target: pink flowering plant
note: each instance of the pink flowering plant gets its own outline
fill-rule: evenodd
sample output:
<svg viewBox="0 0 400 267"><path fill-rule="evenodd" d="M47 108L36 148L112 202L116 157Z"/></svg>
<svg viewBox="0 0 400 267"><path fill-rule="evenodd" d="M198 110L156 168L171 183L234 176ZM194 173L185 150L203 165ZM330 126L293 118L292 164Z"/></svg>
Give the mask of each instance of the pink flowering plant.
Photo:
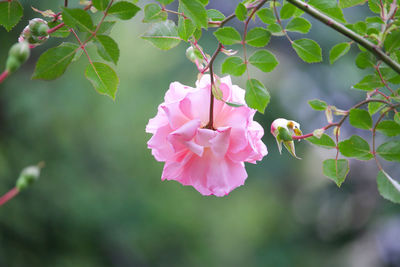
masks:
<svg viewBox="0 0 400 267"><path fill-rule="evenodd" d="M164 102L159 106L157 115L149 121L145 131L154 134L148 143L156 160L165 162L162 178L164 180L175 180L184 185L191 185L203 195L211 195L222 196L226 195L235 188L244 184L247 174L245 169L244 162L257 163L268 153L265 144L261 141L264 131L260 124L253 120L256 110L249 108L245 102L245 91L239 87L232 84L229 76L220 79L219 86L222 93L221 100L214 101L213 124L209 124L209 110L203 108L210 105L211 82L209 75L203 75L194 88L183 85L178 82L172 83L165 96ZM234 102L240 104L239 108L230 106L225 102Z"/></svg>
<svg viewBox="0 0 400 267"><path fill-rule="evenodd" d="M378 168L377 187L383 197L395 203L400 203L400 183L383 168L381 160L400 162L400 141L396 138L400 133L400 89L400 3L396 0L282 0L245 0L237 4L223 3L232 9L232 14L223 14L220 10L209 8L209 0L164 0L150 1L140 8L136 1L98 0L81 1L71 6L68 0L64 0L60 9L43 11L33 8L42 18L32 18L14 45L10 48L4 71L0 75L1 84L28 60L32 49L40 45L46 45L48 39L73 37L73 42L66 40L55 47L49 47L40 57L33 72L33 79L53 80L63 75L67 68L83 54L87 61L85 76L99 94L115 99L120 81L112 65L117 65L119 58L119 45L109 34L118 20L129 20L138 14L142 16L142 22L150 24L149 28L141 37L157 48L163 50L169 50L185 42L185 55L194 65L193 71L199 74L195 87L185 86L178 82L171 83L155 117L149 120L145 130L152 135L147 144L157 161L165 162L161 180L174 180L184 185L192 186L203 195L224 196L245 182L247 175L244 164L260 162L268 152L262 140L265 127L272 132L263 138L276 138L279 152L285 147L296 159L295 141L306 140L311 144L336 151L336 156L322 161L322 172L340 187L349 172L349 157L365 161L373 160ZM318 63L323 61L321 46L314 40L297 36L310 32L312 25L307 16L313 16L315 23L321 23L349 39L329 49L329 63L333 64L348 53L351 48L357 50L356 66L366 71L366 76L352 87L360 91L360 101L349 108L344 109L336 107L322 100L313 99L308 102L312 109L325 112L327 124L306 134L301 133L299 122L290 118L278 118L270 126L261 125L253 119L256 112L264 113L270 101L270 95L265 85L250 74L250 64L264 74L273 71L279 63L277 57L267 48L271 38L284 37L300 59L307 63ZM18 0L0 0L0 24L9 32L23 17L23 8ZM0 206L16 195L39 177L40 166L33 166L22 172L15 188L0 198ZM352 22L346 20L342 10L367 4L370 14L361 20ZM358 135L345 136L340 132L346 120L352 127L370 132L371 137L367 140ZM211 33L215 38L215 50L210 54L202 48L202 36ZM246 77L245 84L233 85L229 75ZM225 55L221 68L215 71L215 59ZM94 60L93 54L86 48L91 45L96 46L98 58ZM376 137L378 133L389 137L385 142L379 144Z"/></svg>

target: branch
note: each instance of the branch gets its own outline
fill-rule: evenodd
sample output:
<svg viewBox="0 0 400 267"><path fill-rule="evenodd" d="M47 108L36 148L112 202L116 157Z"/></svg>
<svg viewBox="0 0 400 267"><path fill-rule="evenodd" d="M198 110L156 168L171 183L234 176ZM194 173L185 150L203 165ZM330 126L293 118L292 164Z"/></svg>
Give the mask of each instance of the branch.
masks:
<svg viewBox="0 0 400 267"><path fill-rule="evenodd" d="M287 0L287 1L323 23L344 35L356 42L368 50L398 73L400 74L400 64L391 59L383 50L376 45L346 27L342 24L325 15L316 9L304 2L300 0Z"/></svg>
<svg viewBox="0 0 400 267"><path fill-rule="evenodd" d="M384 100L378 99L367 99L365 100L360 102L355 105L349 109L345 115L343 115L343 116L339 122L335 123L331 123L321 128L322 129L325 131L326 130L334 126L341 127L342 125L349 115L350 110L353 109L357 108L365 104L372 102L379 102L388 105L393 109L395 106L388 102ZM308 133L310 134L307 134L299 136L293 135L292 138L294 140L299 140L307 138L313 136L313 133Z"/></svg>

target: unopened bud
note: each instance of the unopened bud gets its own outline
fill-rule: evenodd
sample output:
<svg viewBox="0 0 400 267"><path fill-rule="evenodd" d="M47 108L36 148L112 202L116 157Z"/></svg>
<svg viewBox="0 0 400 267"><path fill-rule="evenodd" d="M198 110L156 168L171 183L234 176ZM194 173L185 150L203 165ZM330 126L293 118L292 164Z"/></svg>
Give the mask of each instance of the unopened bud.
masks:
<svg viewBox="0 0 400 267"><path fill-rule="evenodd" d="M223 96L222 89L221 91L220 87L215 84L212 87L212 93L214 97L218 100L222 100Z"/></svg>
<svg viewBox="0 0 400 267"><path fill-rule="evenodd" d="M221 48L221 49L220 51L226 55L228 56L232 56L236 54L238 51L238 50L229 49Z"/></svg>
<svg viewBox="0 0 400 267"><path fill-rule="evenodd" d="M38 179L40 175L40 167L38 166L30 166L23 169L16 183L16 187L17 187L20 192L28 187Z"/></svg>
<svg viewBox="0 0 400 267"><path fill-rule="evenodd" d="M16 71L21 65L20 61L17 58L13 57L9 56L11 57L8 57L6 64L6 70L9 72L7 73L12 73Z"/></svg>
<svg viewBox="0 0 400 267"><path fill-rule="evenodd" d="M11 57L15 57L21 64L25 62L29 57L30 55L30 51L29 44L26 42L20 42L15 44L10 48L9 52L9 56Z"/></svg>
<svg viewBox="0 0 400 267"><path fill-rule="evenodd" d="M47 31L49 28L46 21L42 19L38 18L36 18L29 21L29 27L31 31L32 35L37 36L48 36Z"/></svg>
<svg viewBox="0 0 400 267"><path fill-rule="evenodd" d="M19 39L20 42L25 41L29 43L30 47L34 47L39 45L43 43L49 38L49 34L46 32L50 29L49 28L46 21L42 19L38 18L36 18L29 21L29 25L25 27L20 36Z"/></svg>
<svg viewBox="0 0 400 267"><path fill-rule="evenodd" d="M335 136L340 136L340 127L334 127L334 128L333 132Z"/></svg>
<svg viewBox="0 0 400 267"><path fill-rule="evenodd" d="M333 111L334 115L342 116L343 115L347 115L348 112L344 110L339 109L334 106L330 106L331 110Z"/></svg>
<svg viewBox="0 0 400 267"><path fill-rule="evenodd" d="M333 116L332 112L331 107L328 107L325 111L325 115L328 122L331 123L333 122Z"/></svg>
<svg viewBox="0 0 400 267"><path fill-rule="evenodd" d="M321 129L317 129L313 131L313 136L319 139L321 138L325 131L322 127Z"/></svg>
<svg viewBox="0 0 400 267"><path fill-rule="evenodd" d="M271 132L272 134L275 138L276 139L279 151L281 154L282 146L282 142L285 147L290 153L293 156L299 159L301 159L296 155L295 150L295 148L292 136L297 134L297 136L302 134L301 132L299 123L281 118L275 120L274 121L271 125Z"/></svg>

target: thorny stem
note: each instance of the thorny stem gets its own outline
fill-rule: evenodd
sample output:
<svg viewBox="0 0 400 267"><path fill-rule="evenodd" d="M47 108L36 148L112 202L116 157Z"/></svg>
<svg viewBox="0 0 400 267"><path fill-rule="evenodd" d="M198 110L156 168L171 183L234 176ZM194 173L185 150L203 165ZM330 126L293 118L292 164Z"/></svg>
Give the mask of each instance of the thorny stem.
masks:
<svg viewBox="0 0 400 267"><path fill-rule="evenodd" d="M212 89L214 85L214 81L213 64L218 54L222 48L223 47L221 43L219 42L216 50L212 56L209 63L210 75L211 86L210 91L210 104L209 117L209 121L205 128L214 130L213 123L213 117L214 101L214 97L212 92L213 90Z"/></svg>
<svg viewBox="0 0 400 267"><path fill-rule="evenodd" d="M86 43L82 43L82 42L76 33L71 27L70 29L70 33L71 31L77 40L80 46L79 49L82 49L86 55L90 64L93 65L93 63L85 47L86 45Z"/></svg>
<svg viewBox="0 0 400 267"><path fill-rule="evenodd" d="M47 33L49 34L53 33L58 30L64 26L65 26L65 23L60 23L60 24L48 30ZM92 6L92 4L90 4L86 6L82 9L86 11L89 10ZM56 14L54 18L54 21L58 20L58 19L61 14L61 12L60 12Z"/></svg>
<svg viewBox="0 0 400 267"><path fill-rule="evenodd" d="M214 129L213 126L213 117L214 97L212 91L212 89L214 85L214 81L213 64L217 56L220 52L223 47L223 45L219 42L218 41L218 46L211 58L207 66L203 69L202 73L204 73L208 68L210 71L210 79L211 83L210 98L210 104L209 121L205 128L210 129ZM261 0L256 6L252 7L253 9L251 13L246 21L245 26L244 41L245 39L247 28L247 26L252 17L258 9L262 7L268 0ZM219 27L221 27L236 16L237 15L233 14L224 19L219 25Z"/></svg>
<svg viewBox="0 0 400 267"><path fill-rule="evenodd" d="M320 129L327 130L332 127L336 126L339 128L340 128L349 115L349 110L357 108L365 104L372 102L378 102L383 103L388 105L392 108L394 107L392 104L384 100L376 99L367 99L365 100L360 102L349 109L346 113L341 119L341 120L336 123L330 123ZM307 138L313 136L313 133L309 133L309 134L298 136L293 135L292 138L294 140L299 140Z"/></svg>
<svg viewBox="0 0 400 267"><path fill-rule="evenodd" d="M372 130L372 154L377 165L379 170L383 170L382 166L379 161L376 155L376 143L375 138L376 140L376 129L379 123L383 118L386 114L386 113L390 111L392 109L389 109L382 113L376 122Z"/></svg>
<svg viewBox="0 0 400 267"><path fill-rule="evenodd" d="M95 37L97 33L108 14L108 11L112 5L114 1L115 0L111 0L108 5L104 12L104 14L102 18L98 24L95 30L90 37L86 40L84 44L86 45L91 39Z"/></svg>
<svg viewBox="0 0 400 267"><path fill-rule="evenodd" d="M294 42L292 40L287 33L287 32L283 26L278 13L276 6L276 0L274 0L274 12L276 19L282 30L282 31L290 43Z"/></svg>
<svg viewBox="0 0 400 267"><path fill-rule="evenodd" d="M53 33L58 30L64 26L65 26L64 22L63 22L59 24L54 27L49 29L47 32L49 34Z"/></svg>
<svg viewBox="0 0 400 267"><path fill-rule="evenodd" d="M383 77L379 68L380 63L379 63L375 66L374 67L376 70L380 78L380 79L387 89L393 94L395 94L394 90L391 89L387 82Z"/></svg>
<svg viewBox="0 0 400 267"><path fill-rule="evenodd" d="M267 0L262 0L258 5L254 7L245 22L244 29L243 37L242 41L243 49L244 62L246 65L247 66L248 65L247 54L246 44L246 40L248 29L248 27L249 23L254 15L257 11ZM248 79L250 79L248 68L246 66L246 71L247 73Z"/></svg>
<svg viewBox="0 0 400 267"><path fill-rule="evenodd" d="M0 206L1 206L16 196L19 192L19 190L15 187L13 188L1 197L0 198Z"/></svg>
<svg viewBox="0 0 400 267"><path fill-rule="evenodd" d="M368 50L372 53L379 59L383 61L395 71L400 74L400 64L393 60L378 46L349 29L342 24L334 20L311 6L307 3L300 0L287 0L287 1L323 23L356 42Z"/></svg>
<svg viewBox="0 0 400 267"><path fill-rule="evenodd" d="M162 11L164 11L168 13L175 14L179 16L182 16L183 18L187 18L184 14L184 13L179 12L167 9L163 6L162 7Z"/></svg>

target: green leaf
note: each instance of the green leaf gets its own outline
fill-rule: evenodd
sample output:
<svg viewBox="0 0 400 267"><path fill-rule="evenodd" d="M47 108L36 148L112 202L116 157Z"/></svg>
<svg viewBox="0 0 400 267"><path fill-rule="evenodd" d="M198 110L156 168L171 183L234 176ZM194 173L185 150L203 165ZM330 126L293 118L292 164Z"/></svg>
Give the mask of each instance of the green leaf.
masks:
<svg viewBox="0 0 400 267"><path fill-rule="evenodd" d="M360 82L353 86L353 88L367 91L371 91L378 87L382 87L385 85L381 82L380 78L375 75L373 75L371 74L364 77Z"/></svg>
<svg viewBox="0 0 400 267"><path fill-rule="evenodd" d="M153 25L147 32L142 35L142 38L149 41L156 47L163 50L168 50L178 45L181 39L178 35L177 28L173 21L167 20L167 21L155 23Z"/></svg>
<svg viewBox="0 0 400 267"><path fill-rule="evenodd" d="M223 62L222 67L222 72L223 74L227 73L231 75L237 76L241 76L244 73L246 69L246 65L240 57L229 57Z"/></svg>
<svg viewBox="0 0 400 267"><path fill-rule="evenodd" d="M113 26L115 25L116 21L103 21L103 22L97 32L97 34L108 34L110 33Z"/></svg>
<svg viewBox="0 0 400 267"><path fill-rule="evenodd" d="M108 96L115 100L115 98L119 82L118 76L112 68L106 64L98 62L94 62L88 65L85 71L85 76L92 84L98 93Z"/></svg>
<svg viewBox="0 0 400 267"><path fill-rule="evenodd" d="M356 63L357 67L361 69L365 69L370 67L374 67L376 63L376 60L374 56L369 52L360 52L357 57L356 59Z"/></svg>
<svg viewBox="0 0 400 267"><path fill-rule="evenodd" d="M369 144L362 138L360 136L354 135L351 138L341 142L338 145L340 153L344 156L349 157L353 157L360 160L369 160L373 158L373 156L370 150Z"/></svg>
<svg viewBox="0 0 400 267"><path fill-rule="evenodd" d="M111 0L92 0L92 5L97 9L101 11L104 11L107 7L110 1Z"/></svg>
<svg viewBox="0 0 400 267"><path fill-rule="evenodd" d="M283 36L285 35L283 30L280 24L276 23L274 23L269 25L268 25L267 29L273 34L271 35L278 36Z"/></svg>
<svg viewBox="0 0 400 267"><path fill-rule="evenodd" d="M50 34L51 37L61 38L65 38L69 36L70 32L68 28L69 27L65 27L65 26ZM52 28L60 24L62 22L56 21L49 21L48 24L49 28Z"/></svg>
<svg viewBox="0 0 400 267"><path fill-rule="evenodd" d="M369 0L368 3L368 5L371 11L375 13L378 13L378 15L381 11L380 4L380 0Z"/></svg>
<svg viewBox="0 0 400 267"><path fill-rule="evenodd" d="M384 46L386 51L389 52L391 52L399 48L400 46L400 29L393 31L389 34L387 36L384 42Z"/></svg>
<svg viewBox="0 0 400 267"><path fill-rule="evenodd" d="M287 19L291 18L294 14L296 10L296 7L293 5L289 3L285 3L282 7L280 11L280 18L284 20Z"/></svg>
<svg viewBox="0 0 400 267"><path fill-rule="evenodd" d="M125 1L119 1L115 3L114 3L108 11L108 14L116 17L123 20L128 20L135 16L136 14L140 9L139 7L132 3Z"/></svg>
<svg viewBox="0 0 400 267"><path fill-rule="evenodd" d="M342 23L346 23L346 21L341 10L338 5L337 0L311 0L307 3L310 5L321 11L327 15L333 18Z"/></svg>
<svg viewBox="0 0 400 267"><path fill-rule="evenodd" d="M91 32L93 32L92 31L94 27L93 22L89 14L85 11L81 9L77 8L75 9L63 8L62 16L63 18L64 23L69 27L74 28L72 27L78 26L82 31Z"/></svg>
<svg viewBox="0 0 400 267"><path fill-rule="evenodd" d="M377 102L369 102L368 105L368 111L371 116L373 115L377 112L383 107L383 103ZM379 96L373 98L376 99L383 99L383 97L379 95Z"/></svg>
<svg viewBox="0 0 400 267"><path fill-rule="evenodd" d="M400 125L400 113L395 113L394 117L394 121L398 124Z"/></svg>
<svg viewBox="0 0 400 267"><path fill-rule="evenodd" d="M3 25L7 31L10 31L20 20L23 14L23 8L21 4L17 1L13 0L14 1L4 1L0 2L0 25Z"/></svg>
<svg viewBox="0 0 400 267"><path fill-rule="evenodd" d="M151 4L147 4L144 8L144 16L143 21L144 23L155 22L163 21L167 20L168 15L167 14L165 11L163 11L159 5L155 3L149 3Z"/></svg>
<svg viewBox="0 0 400 267"><path fill-rule="evenodd" d="M312 136L308 138L306 138L306 140L315 145L320 146L327 149L331 149L336 147L336 145L334 141L333 141L331 137L326 134L324 134L320 137L322 138L318 138L314 136Z"/></svg>
<svg viewBox="0 0 400 267"><path fill-rule="evenodd" d="M263 47L267 45L270 40L271 34L269 31L263 28L259 27L254 27L256 28L253 28L247 33L246 38L246 43L249 45L256 47Z"/></svg>
<svg viewBox="0 0 400 267"><path fill-rule="evenodd" d="M263 8L256 12L256 14L260 19L263 23L270 24L272 24L276 22L276 19L274 14L272 10L268 8Z"/></svg>
<svg viewBox="0 0 400 267"><path fill-rule="evenodd" d="M244 21L246 18L247 14L247 10L243 3L239 3L236 8L235 10L235 14L237 18L238 19L242 21Z"/></svg>
<svg viewBox="0 0 400 267"><path fill-rule="evenodd" d="M41 55L36 65L36 67L32 77L32 79L39 79L50 80L55 79L62 75L71 62L75 54L79 47L78 45L71 43L62 43L60 46L49 49Z"/></svg>
<svg viewBox="0 0 400 267"><path fill-rule="evenodd" d="M296 18L295 18L290 21L289 22L286 27L286 30L289 31L303 33L303 34L308 33L311 28L311 23L307 20L303 18L299 17L298 17Z"/></svg>
<svg viewBox="0 0 400 267"><path fill-rule="evenodd" d="M211 21L221 21L225 19L225 15L223 14L219 11L215 9L208 9L206 10L207 16Z"/></svg>
<svg viewBox="0 0 400 267"><path fill-rule="evenodd" d="M234 107L238 107L245 106L243 104L232 102L224 102L229 106Z"/></svg>
<svg viewBox="0 0 400 267"><path fill-rule="evenodd" d="M207 28L208 24L207 13L205 8L203 4L197 0L180 0L180 4L182 8L183 13L192 20L196 27L200 28L202 27Z"/></svg>
<svg viewBox="0 0 400 267"><path fill-rule="evenodd" d="M270 100L270 95L267 90L262 83L255 79L248 79L246 85L246 89L245 100L247 104L249 107L257 110L261 113L264 113L264 111L268 104Z"/></svg>
<svg viewBox="0 0 400 267"><path fill-rule="evenodd" d="M326 110L327 106L328 106L326 102L318 99L312 99L314 100L309 100L308 103L311 107L312 108L315 110L322 111Z"/></svg>
<svg viewBox="0 0 400 267"><path fill-rule="evenodd" d="M249 59L249 63L261 70L261 71L268 72L272 71L278 64L278 62L275 57L272 53L266 50L259 50L252 54Z"/></svg>
<svg viewBox="0 0 400 267"><path fill-rule="evenodd" d="M360 21L354 24L354 29L357 33L361 35L365 35L367 32L367 25L364 21Z"/></svg>
<svg viewBox="0 0 400 267"><path fill-rule="evenodd" d="M379 146L376 152L378 153L378 155L388 161L400 161L400 141L389 141Z"/></svg>
<svg viewBox="0 0 400 267"><path fill-rule="evenodd" d="M399 182L398 182L389 176L385 171L381 170L378 174L377 176L377 180L378 190L381 196L386 199L395 203L396 203L400 204L400 186Z"/></svg>
<svg viewBox="0 0 400 267"><path fill-rule="evenodd" d="M363 4L367 1L365 0L339 0L339 7L341 8L345 8L352 7L358 5Z"/></svg>
<svg viewBox="0 0 400 267"><path fill-rule="evenodd" d="M167 5L171 3L175 1L173 0L157 0L158 2L165 6L166 5Z"/></svg>
<svg viewBox="0 0 400 267"><path fill-rule="evenodd" d="M361 109L351 109L349 115L349 123L356 128L368 130L372 128L372 119L368 111Z"/></svg>
<svg viewBox="0 0 400 267"><path fill-rule="evenodd" d="M231 27L222 27L224 28L220 28L214 32L215 37L217 38L219 42L220 42L224 45L231 45L242 42L241 41L241 37L239 33L235 28Z"/></svg>
<svg viewBox="0 0 400 267"><path fill-rule="evenodd" d="M348 160L344 159L337 159L339 160L332 159L328 159L323 162L323 174L332 180L336 183L339 188L344 181L349 171L349 164Z"/></svg>
<svg viewBox="0 0 400 267"><path fill-rule="evenodd" d="M330 60L330 64L332 64L336 61L341 57L345 55L350 49L350 44L346 42L342 43L340 43L336 45L330 50L329 55Z"/></svg>
<svg viewBox="0 0 400 267"><path fill-rule="evenodd" d="M199 0L203 6L206 6L209 2L209 0Z"/></svg>
<svg viewBox="0 0 400 267"><path fill-rule="evenodd" d="M296 40L291 43L298 56L303 60L308 63L313 63L322 61L322 54L320 46L314 41L313 40L304 38L305 39L300 39Z"/></svg>
<svg viewBox="0 0 400 267"><path fill-rule="evenodd" d="M178 23L178 35L185 41L187 41L193 34L196 29L195 26L190 19L185 19L181 16L179 16Z"/></svg>
<svg viewBox="0 0 400 267"><path fill-rule="evenodd" d="M115 64L117 64L119 58L120 52L118 46L118 44L110 37L106 35L97 35L95 39L98 50L99 55L104 59L112 62Z"/></svg>
<svg viewBox="0 0 400 267"><path fill-rule="evenodd" d="M396 121L388 120L384 120L386 121L382 121L378 124L376 129L380 132L390 137L399 135L400 133L400 125L395 122Z"/></svg>

